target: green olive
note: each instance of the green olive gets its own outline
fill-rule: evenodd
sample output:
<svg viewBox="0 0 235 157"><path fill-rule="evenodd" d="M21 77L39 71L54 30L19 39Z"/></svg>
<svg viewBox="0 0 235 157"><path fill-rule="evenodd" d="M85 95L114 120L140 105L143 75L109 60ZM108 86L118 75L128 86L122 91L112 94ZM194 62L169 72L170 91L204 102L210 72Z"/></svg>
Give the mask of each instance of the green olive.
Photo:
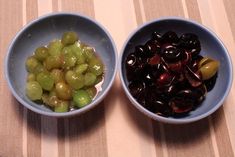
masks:
<svg viewBox="0 0 235 157"><path fill-rule="evenodd" d="M68 70L70 71L67 71L65 75L65 79L70 86L75 89L79 89L83 87L84 85L84 76L82 75L77 75L74 71Z"/></svg>
<svg viewBox="0 0 235 157"><path fill-rule="evenodd" d="M49 54L53 56L56 55L60 55L61 51L62 51L63 45L61 42L62 41L56 40L51 42L50 42L48 46L48 50Z"/></svg>
<svg viewBox="0 0 235 157"><path fill-rule="evenodd" d="M38 74L36 78L37 82L40 84L43 89L48 91L52 90L52 89L54 85L54 80L52 76L51 77L50 73L44 72L42 72Z"/></svg>
<svg viewBox="0 0 235 157"><path fill-rule="evenodd" d="M78 39L78 37L76 33L71 31L70 32L66 32L63 34L61 42L65 45L67 45L74 44Z"/></svg>
<svg viewBox="0 0 235 157"><path fill-rule="evenodd" d="M91 86L95 84L96 80L96 75L90 72L87 72L84 76L85 83L84 81L85 86Z"/></svg>
<svg viewBox="0 0 235 157"><path fill-rule="evenodd" d="M219 66L219 62L217 61L212 61L202 66L199 70L202 76L203 81L204 80L207 80L211 78L215 75L218 70Z"/></svg>
<svg viewBox="0 0 235 157"><path fill-rule="evenodd" d="M89 95L92 100L96 95L97 93L97 89L95 87L91 87L87 89L86 90L86 91Z"/></svg>
<svg viewBox="0 0 235 157"><path fill-rule="evenodd" d="M51 96L52 97L49 97L48 104L51 108L52 107L58 106L61 100L60 100L55 96Z"/></svg>
<svg viewBox="0 0 235 157"><path fill-rule="evenodd" d="M31 56L27 58L25 63L27 71L33 73L35 72L35 70L40 63L34 56Z"/></svg>
<svg viewBox="0 0 235 157"><path fill-rule="evenodd" d="M64 56L64 61L63 68L65 69L69 69L75 66L77 59L75 55L67 54L65 55Z"/></svg>
<svg viewBox="0 0 235 157"><path fill-rule="evenodd" d="M72 96L72 92L69 86L68 84L67 86L67 84L63 82L60 82L56 84L55 88L57 97L63 100L70 100Z"/></svg>
<svg viewBox="0 0 235 157"><path fill-rule="evenodd" d="M51 56L47 57L44 63L47 70L50 70L54 68L60 68L62 66L63 62L63 61L60 55L53 55L55 56Z"/></svg>
<svg viewBox="0 0 235 157"><path fill-rule="evenodd" d="M86 45L83 49L84 55L86 59L87 63L89 61L94 57L95 57L95 52L94 48L87 46Z"/></svg>
<svg viewBox="0 0 235 157"><path fill-rule="evenodd" d="M208 63L214 60L212 59L207 57L203 57L198 64L198 68L199 68Z"/></svg>
<svg viewBox="0 0 235 157"><path fill-rule="evenodd" d="M84 64L77 65L74 70L76 74L82 74L87 71L88 67L88 64L84 63Z"/></svg>
<svg viewBox="0 0 235 157"><path fill-rule="evenodd" d="M29 73L27 77L27 82L34 81L36 80L36 75L33 73Z"/></svg>
<svg viewBox="0 0 235 157"><path fill-rule="evenodd" d="M27 83L26 86L26 95L27 95L29 99L34 101L35 100L40 100L42 96L43 91L42 88L38 82L34 81L31 81Z"/></svg>
<svg viewBox="0 0 235 157"><path fill-rule="evenodd" d="M62 82L66 81L65 80L63 71L59 69L54 69L51 71L51 75L53 78L55 83Z"/></svg>
<svg viewBox="0 0 235 157"><path fill-rule="evenodd" d="M75 106L79 107L80 108L85 106L91 102L92 100L89 95L85 90L79 90L75 92L73 96L73 101L75 102Z"/></svg>
<svg viewBox="0 0 235 157"><path fill-rule="evenodd" d="M49 53L48 52L48 48L47 48L43 46L39 47L35 50L35 56L39 61L43 61L44 60L48 57Z"/></svg>
<svg viewBox="0 0 235 157"><path fill-rule="evenodd" d="M96 58L92 58L89 62L89 68L90 72L91 72L97 76L101 75L103 72L103 65L100 59Z"/></svg>
<svg viewBox="0 0 235 157"><path fill-rule="evenodd" d="M67 112L69 108L69 102L67 101L60 101L57 106L54 107L54 111L57 112Z"/></svg>

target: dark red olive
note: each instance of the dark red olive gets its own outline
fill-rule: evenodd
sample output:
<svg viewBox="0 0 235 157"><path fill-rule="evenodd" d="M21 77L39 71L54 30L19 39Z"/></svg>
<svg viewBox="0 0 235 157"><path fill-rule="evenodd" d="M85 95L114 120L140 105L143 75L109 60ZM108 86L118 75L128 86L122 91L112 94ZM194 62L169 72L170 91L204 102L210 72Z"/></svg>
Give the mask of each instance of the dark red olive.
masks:
<svg viewBox="0 0 235 157"><path fill-rule="evenodd" d="M172 43L170 44L174 43L175 44L176 42L177 44L179 39L176 33L172 31L169 31L165 33L162 37L162 42L167 43Z"/></svg>
<svg viewBox="0 0 235 157"><path fill-rule="evenodd" d="M189 53L185 51L182 53L182 61L181 62L183 66L189 64L192 60L192 58L191 53Z"/></svg>
<svg viewBox="0 0 235 157"><path fill-rule="evenodd" d="M162 74L157 78L156 83L158 86L167 86L171 84L175 77L176 76L174 76L167 72L166 72Z"/></svg>
<svg viewBox="0 0 235 157"><path fill-rule="evenodd" d="M135 81L130 82L130 84L128 85L130 92L133 97L138 98L141 93L145 88L145 84L142 82L137 80Z"/></svg>
<svg viewBox="0 0 235 157"><path fill-rule="evenodd" d="M171 70L173 72L181 72L183 67L182 63L180 62L182 61L177 61L179 62L171 63L166 63L169 70Z"/></svg>
<svg viewBox="0 0 235 157"><path fill-rule="evenodd" d="M160 64L154 64L156 65L151 65L151 69L153 77L156 78L157 78L162 74L169 71L168 70L165 66L166 65Z"/></svg>
<svg viewBox="0 0 235 157"><path fill-rule="evenodd" d="M191 70L187 65L184 72L185 76L185 77L191 85L193 87L197 87L201 85L202 84L202 80L200 76L201 75L199 75Z"/></svg>
<svg viewBox="0 0 235 157"><path fill-rule="evenodd" d="M178 113L184 113L188 112L192 109L194 105L194 101L193 92L190 90L181 90L183 91L179 91L176 95L176 96L172 98L169 102L169 106L171 106L171 107L173 111L173 112Z"/></svg>
<svg viewBox="0 0 235 157"><path fill-rule="evenodd" d="M155 65L160 63L160 56L158 54L154 55L154 56L150 58L148 63L151 65Z"/></svg>
<svg viewBox="0 0 235 157"><path fill-rule="evenodd" d="M196 107L198 103L198 106L204 99L206 95L207 91L205 86L203 85L198 86L200 87L194 88L192 89L193 95L193 96L196 102L195 105Z"/></svg>
<svg viewBox="0 0 235 157"><path fill-rule="evenodd" d="M152 33L152 39L157 40L159 42L161 42L162 36L161 38L161 34L155 31L155 32Z"/></svg>

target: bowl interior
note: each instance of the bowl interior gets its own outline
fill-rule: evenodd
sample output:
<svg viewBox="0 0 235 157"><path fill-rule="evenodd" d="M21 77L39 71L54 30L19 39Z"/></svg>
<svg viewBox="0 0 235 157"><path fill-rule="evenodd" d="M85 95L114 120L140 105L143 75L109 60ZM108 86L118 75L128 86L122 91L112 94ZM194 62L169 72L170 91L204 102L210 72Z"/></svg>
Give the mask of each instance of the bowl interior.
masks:
<svg viewBox="0 0 235 157"><path fill-rule="evenodd" d="M162 34L170 30L175 31L179 37L182 33L194 33L198 36L201 43L202 50L201 51L201 55L211 57L219 61L220 65L217 80L215 85L212 91L207 94L206 98L200 107L199 107L194 111L190 112L190 114L186 117L178 118L181 119L194 118L202 115L207 113L217 106L222 104L221 99L225 99L224 98L230 88L232 77L232 72L231 61L224 47L220 41L213 34L203 27L195 23L189 21L178 19L167 19L163 20L160 20L156 22L152 22L142 27L130 37L123 49L123 55L121 59L121 68L124 86L124 88L128 88L128 82L126 76L125 64L125 60L128 54L134 51L135 46L140 44L144 44L148 40L151 38L151 34L153 31L157 31ZM129 98L131 98L137 106L137 107L142 109L140 106L129 93L127 93ZM169 117L169 119L174 119L176 118ZM145 112L149 113L147 110Z"/></svg>
<svg viewBox="0 0 235 157"><path fill-rule="evenodd" d="M64 14L56 14L58 15L47 16L35 21L21 31L15 39L10 47L9 52L7 65L7 70L9 77L9 81L12 86L12 88L18 96L21 102L26 102L23 104L28 104L34 107L47 112L53 112L42 105L38 105L34 103L27 98L25 94L25 88L27 72L25 68L25 61L28 56L32 55L35 49L39 46L47 44L54 39L60 39L63 33L70 30L77 32L80 40L95 48L99 57L101 58L105 66L105 78L102 87L103 90L99 93L95 100L90 105L94 104L97 99L99 100L103 94L105 90L109 85L114 76L116 65L116 59L115 48L110 38L106 32L95 22L91 20L84 17L78 15ZM77 112L77 110L71 112Z"/></svg>

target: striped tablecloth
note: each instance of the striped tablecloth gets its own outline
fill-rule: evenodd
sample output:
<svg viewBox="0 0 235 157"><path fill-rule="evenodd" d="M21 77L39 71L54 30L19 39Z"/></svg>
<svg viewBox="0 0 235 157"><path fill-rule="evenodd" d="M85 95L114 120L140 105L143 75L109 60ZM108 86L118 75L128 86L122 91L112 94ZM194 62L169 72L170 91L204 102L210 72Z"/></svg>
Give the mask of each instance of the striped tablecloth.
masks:
<svg viewBox="0 0 235 157"><path fill-rule="evenodd" d="M119 51L130 32L138 26L147 21L166 16L179 16L189 18L197 21L205 25L214 31L223 41L230 53L233 60L235 60L235 44L234 40L235 32L235 0L57 0L0 0L0 56L1 62L0 73L0 157L7 157L107 157L215 157L233 157L235 153L235 101L233 96L235 93L234 84L228 97L221 108L211 116L195 123L181 126L168 125L153 121L140 113L132 106L124 94L118 76L109 94L103 102L97 107L81 116L63 119L57 119L41 116L22 107L14 98L11 94L7 86L3 73L3 61L9 44L14 35L28 22L42 15L52 12L59 12L61 11L82 13L95 19L106 27L113 37Z"/></svg>

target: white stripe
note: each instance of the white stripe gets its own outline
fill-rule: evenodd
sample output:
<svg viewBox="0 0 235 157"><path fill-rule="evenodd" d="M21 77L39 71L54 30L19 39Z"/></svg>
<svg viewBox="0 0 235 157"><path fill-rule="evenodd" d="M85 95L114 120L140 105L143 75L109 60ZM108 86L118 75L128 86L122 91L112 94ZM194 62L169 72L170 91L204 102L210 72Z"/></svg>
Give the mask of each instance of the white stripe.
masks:
<svg viewBox="0 0 235 157"><path fill-rule="evenodd" d="M215 132L213 125L211 115L208 119L210 131L211 141L212 139L212 144L215 155L215 157L219 157L219 152L216 139Z"/></svg>
<svg viewBox="0 0 235 157"><path fill-rule="evenodd" d="M146 22L146 17L145 13L144 8L143 0L138 0L139 2L140 9L141 15L143 22Z"/></svg>
<svg viewBox="0 0 235 157"><path fill-rule="evenodd" d="M62 4L61 0L58 0L58 11L62 11Z"/></svg>
<svg viewBox="0 0 235 157"><path fill-rule="evenodd" d="M185 18L189 18L187 7L186 2L186 0L182 0L182 4Z"/></svg>

